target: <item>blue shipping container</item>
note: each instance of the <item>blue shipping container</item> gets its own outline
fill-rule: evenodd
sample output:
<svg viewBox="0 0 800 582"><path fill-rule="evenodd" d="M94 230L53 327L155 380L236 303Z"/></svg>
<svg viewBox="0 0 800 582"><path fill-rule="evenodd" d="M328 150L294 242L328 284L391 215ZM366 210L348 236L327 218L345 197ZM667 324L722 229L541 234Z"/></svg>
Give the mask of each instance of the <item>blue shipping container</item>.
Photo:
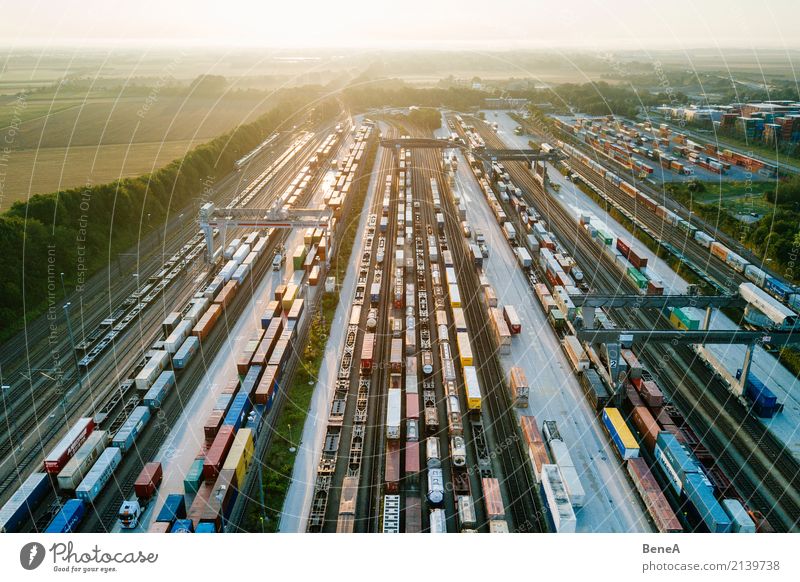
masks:
<svg viewBox="0 0 800 582"><path fill-rule="evenodd" d="M155 521L160 522L166 522L171 523L177 519L182 519L186 517L186 508L185 499L182 494L170 494L166 499Z"/></svg>
<svg viewBox="0 0 800 582"><path fill-rule="evenodd" d="M674 490L679 493L683 490L686 476L699 470L697 463L678 441L674 435L666 431L661 431L658 435L654 455L658 465L671 484Z"/></svg>
<svg viewBox="0 0 800 582"><path fill-rule="evenodd" d="M193 533L194 531L193 524L192 520L188 519L180 519L175 521L170 530L170 533Z"/></svg>
<svg viewBox="0 0 800 582"><path fill-rule="evenodd" d="M757 416L764 418L772 418L777 411L778 407L777 398L774 393L753 374L748 372L748 378L745 384L744 396L753 403L753 410ZM742 369L737 369L736 376L737 380L741 378Z"/></svg>
<svg viewBox="0 0 800 582"><path fill-rule="evenodd" d="M175 375L173 371L166 371L161 373L143 398L143 403L152 409L156 409L160 407L170 388L174 387L175 383Z"/></svg>
<svg viewBox="0 0 800 582"><path fill-rule="evenodd" d="M262 375L263 370L263 366L259 365L251 365L241 384L241 391L251 396L255 390Z"/></svg>
<svg viewBox="0 0 800 582"><path fill-rule="evenodd" d="M764 289L768 292L784 301L787 300L790 295L794 293L794 291L792 287L769 275L766 276L764 284Z"/></svg>
<svg viewBox="0 0 800 582"><path fill-rule="evenodd" d="M47 474L42 472L32 473L14 493L0 510L0 533L10 533L17 532L19 528L30 516L50 486L50 482Z"/></svg>
<svg viewBox="0 0 800 582"><path fill-rule="evenodd" d="M215 524L206 522L202 522L198 524L196 530L195 528L195 533L216 533Z"/></svg>
<svg viewBox="0 0 800 582"><path fill-rule="evenodd" d="M692 504L701 520L712 533L728 533L731 528L731 521L729 517L713 495L713 488L702 473L693 473L686 476L685 485L686 497Z"/></svg>
<svg viewBox="0 0 800 582"><path fill-rule="evenodd" d="M232 426L235 432L239 429L244 421L250 409L250 399L249 394L243 391L239 391L235 397L223 421L223 425Z"/></svg>
<svg viewBox="0 0 800 582"><path fill-rule="evenodd" d="M137 406L119 430L112 440L112 446L120 448L121 452L127 452L133 445L139 434L149 421L150 417L150 409L146 406Z"/></svg>
<svg viewBox="0 0 800 582"><path fill-rule="evenodd" d="M173 358L173 367L176 369L184 369L197 351L200 346L200 342L198 336L189 336L182 344Z"/></svg>
<svg viewBox="0 0 800 582"><path fill-rule="evenodd" d="M83 501L78 499L70 499L64 504L59 512L53 519L47 527L44 533L73 533L85 514L85 505Z"/></svg>

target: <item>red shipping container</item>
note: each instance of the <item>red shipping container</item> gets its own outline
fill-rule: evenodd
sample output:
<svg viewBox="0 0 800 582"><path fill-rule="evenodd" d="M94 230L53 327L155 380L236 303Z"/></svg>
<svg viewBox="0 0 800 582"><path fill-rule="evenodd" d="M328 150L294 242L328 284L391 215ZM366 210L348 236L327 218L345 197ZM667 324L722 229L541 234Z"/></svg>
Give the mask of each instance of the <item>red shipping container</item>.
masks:
<svg viewBox="0 0 800 582"><path fill-rule="evenodd" d="M386 490L390 493L396 493L399 487L400 469L400 443L397 441L388 440L386 447L385 470L385 480Z"/></svg>
<svg viewBox="0 0 800 582"><path fill-rule="evenodd" d="M225 412L220 410L213 410L209 415L204 426L204 430L205 438L210 441L215 439L218 431L224 419Z"/></svg>
<svg viewBox="0 0 800 582"><path fill-rule="evenodd" d="M225 387L220 394L234 394L238 391L239 385L239 380L238 378L228 382Z"/></svg>
<svg viewBox="0 0 800 582"><path fill-rule="evenodd" d="M204 478L208 480L212 480L216 479L233 442L235 434L234 427L227 425L223 425L218 431L213 443L209 449L204 462L203 471Z"/></svg>
<svg viewBox="0 0 800 582"><path fill-rule="evenodd" d="M405 477L418 473L420 470L420 460L419 441L410 441L406 443L405 454Z"/></svg>
<svg viewBox="0 0 800 582"><path fill-rule="evenodd" d="M412 393L406 393L406 417L410 419L419 419L419 395Z"/></svg>
<svg viewBox="0 0 800 582"><path fill-rule="evenodd" d="M187 518L192 520L195 530L201 521L204 512L209 503L214 487L214 481L204 481L201 485L190 507L187 512Z"/></svg>
<svg viewBox="0 0 800 582"><path fill-rule="evenodd" d="M144 467L134 483L134 491L138 498L143 499L149 499L155 492L161 483L163 474L161 462L149 462Z"/></svg>

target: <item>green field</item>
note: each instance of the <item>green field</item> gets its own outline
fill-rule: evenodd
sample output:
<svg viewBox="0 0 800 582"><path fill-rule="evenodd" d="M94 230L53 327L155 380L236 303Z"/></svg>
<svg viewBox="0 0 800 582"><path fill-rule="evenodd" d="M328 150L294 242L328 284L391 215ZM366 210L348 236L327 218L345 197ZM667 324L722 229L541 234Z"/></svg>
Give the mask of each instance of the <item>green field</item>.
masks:
<svg viewBox="0 0 800 582"><path fill-rule="evenodd" d="M706 192L694 193L694 202L719 206L734 214L749 214L754 213L760 216L772 211L774 206L764 198L764 194L766 190L774 189L774 182L757 182L753 183L739 182L723 182L719 183L706 183Z"/></svg>

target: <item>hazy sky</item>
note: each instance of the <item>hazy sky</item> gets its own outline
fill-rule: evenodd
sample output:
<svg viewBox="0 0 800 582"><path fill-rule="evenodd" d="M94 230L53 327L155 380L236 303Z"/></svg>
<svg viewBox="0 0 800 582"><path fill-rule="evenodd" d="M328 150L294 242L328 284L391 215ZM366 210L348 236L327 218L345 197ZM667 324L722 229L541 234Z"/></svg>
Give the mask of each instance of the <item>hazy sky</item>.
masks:
<svg viewBox="0 0 800 582"><path fill-rule="evenodd" d="M453 46L475 48L636 48L742 47L800 48L800 20L797 0L404 0L400 1L326 0L127 0L0 0L0 44L20 46L34 45L179 44L283 46Z"/></svg>

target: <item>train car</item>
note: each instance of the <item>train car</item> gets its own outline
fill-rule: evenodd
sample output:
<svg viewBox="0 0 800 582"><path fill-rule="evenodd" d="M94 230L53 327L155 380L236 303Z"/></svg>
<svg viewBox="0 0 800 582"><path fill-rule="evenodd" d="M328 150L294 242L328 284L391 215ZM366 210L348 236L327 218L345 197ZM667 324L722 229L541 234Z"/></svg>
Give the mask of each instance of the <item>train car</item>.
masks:
<svg viewBox="0 0 800 582"><path fill-rule="evenodd" d="M400 533L400 496L395 494L383 496L383 505L381 525L381 533Z"/></svg>
<svg viewBox="0 0 800 582"><path fill-rule="evenodd" d="M385 465L384 476L384 483L386 492L394 494L398 492L401 469L400 464L401 445L399 441L395 440L387 440L386 445Z"/></svg>
<svg viewBox="0 0 800 582"><path fill-rule="evenodd" d="M188 364L200 347L200 342L197 336L188 336L183 342L173 357L172 362L174 369L179 370L185 369Z"/></svg>
<svg viewBox="0 0 800 582"><path fill-rule="evenodd" d="M675 492L679 494L683 492L687 476L701 470L698 463L690 453L684 448L675 435L663 429L657 437L654 457L658 466Z"/></svg>
<svg viewBox="0 0 800 582"><path fill-rule="evenodd" d="M72 457L79 449L91 434L95 427L94 420L90 417L85 417L79 419L59 441L57 445L47 455L44 460L44 472L51 474L57 474L62 470Z"/></svg>
<svg viewBox="0 0 800 582"><path fill-rule="evenodd" d="M592 405L593 409L597 412L604 409L609 399L609 394L605 385L596 371L592 369L584 369L579 376L579 381L585 394Z"/></svg>
<svg viewBox="0 0 800 582"><path fill-rule="evenodd" d="M75 493L77 498L83 500L88 503L92 504L112 476L122 459L122 452L120 448L112 446L105 449L99 456L97 460L82 481L76 488Z"/></svg>
<svg viewBox="0 0 800 582"><path fill-rule="evenodd" d="M136 376L135 381L137 389L141 391L147 391L169 361L169 352L162 350L153 350L150 357L146 363Z"/></svg>
<svg viewBox="0 0 800 582"><path fill-rule="evenodd" d="M771 329L789 331L797 328L800 321L797 314L793 311L779 302L767 293L752 283L748 282L739 285L739 295L748 302L748 308L753 307L767 318L766 322Z"/></svg>
<svg viewBox="0 0 800 582"><path fill-rule="evenodd" d="M534 417L530 416L520 416L520 423L524 439L527 446L529 458L533 466L533 473L538 483L541 479L541 474L543 465L551 463L547 448L539 430Z"/></svg>
<svg viewBox="0 0 800 582"><path fill-rule="evenodd" d="M658 435L661 430L657 422L654 418L649 409L645 406L633 406L631 417L634 426L638 431L647 450L652 453L654 450Z"/></svg>
<svg viewBox="0 0 800 582"><path fill-rule="evenodd" d="M120 453L124 453L132 448L140 433L150 420L151 416L151 412L149 406L137 406L119 429L112 439L111 446L119 449Z"/></svg>
<svg viewBox="0 0 800 582"><path fill-rule="evenodd" d="M753 412L758 416L762 418L772 418L779 409L779 407L776 395L762 382L753 373L749 373L744 388L744 395L753 405ZM741 379L742 370L738 368L735 376L737 380Z"/></svg>
<svg viewBox="0 0 800 582"><path fill-rule="evenodd" d="M430 533L447 533L445 510L437 508L431 510L429 515L430 527Z"/></svg>
<svg viewBox="0 0 800 582"><path fill-rule="evenodd" d="M356 504L358 493L358 476L346 476L343 478L339 506L336 533L354 533L355 521Z"/></svg>
<svg viewBox="0 0 800 582"><path fill-rule="evenodd" d="M505 508L502 499L499 482L496 478L491 478L485 477L481 479L481 484L486 514L488 519L505 519Z"/></svg>
<svg viewBox="0 0 800 582"><path fill-rule="evenodd" d="M79 499L70 499L64 503L60 510L45 529L44 533L74 533L84 516L86 511L86 506L83 500Z"/></svg>
<svg viewBox="0 0 800 582"><path fill-rule="evenodd" d="M174 387L176 382L174 372L170 370L162 372L144 396L142 402L152 410L160 408L170 389Z"/></svg>
<svg viewBox="0 0 800 582"><path fill-rule="evenodd" d="M473 499L470 495L459 495L456 500L456 504L457 508L459 525L461 530L472 529L477 526L477 516Z"/></svg>
<svg viewBox="0 0 800 582"><path fill-rule="evenodd" d="M512 366L510 370L509 381L510 394L513 405L519 408L527 408L529 400L529 384L523 369L517 366Z"/></svg>
<svg viewBox="0 0 800 582"><path fill-rule="evenodd" d="M460 435L463 433L463 425L458 397L454 395L451 395L446 398L446 405L448 421L448 430L451 436Z"/></svg>
<svg viewBox="0 0 800 582"><path fill-rule="evenodd" d="M627 469L636 489L644 503L645 507L652 518L657 530L661 533L681 533L684 529L647 465L643 458L632 458L627 463Z"/></svg>
<svg viewBox="0 0 800 582"><path fill-rule="evenodd" d="M615 408L604 408L602 416L603 423L623 460L634 458L639 456L639 447L637 442L630 430L627 426L619 411Z"/></svg>
<svg viewBox="0 0 800 582"><path fill-rule="evenodd" d="M405 527L405 533L420 533L422 530L422 510L421 499L415 495L406 495L405 502L405 506L403 511Z"/></svg>
<svg viewBox="0 0 800 582"><path fill-rule="evenodd" d="M577 520L559 469L557 465L545 464L542 468L541 478L542 488L548 512L549 520L557 533L575 533Z"/></svg>
<svg viewBox="0 0 800 582"><path fill-rule="evenodd" d="M756 525L742 504L736 499L724 499L721 506L731 519L731 531L734 533L756 533Z"/></svg>
<svg viewBox="0 0 800 582"><path fill-rule="evenodd" d="M99 455L105 448L108 443L108 432L100 430L94 430L84 443L70 460L58 474L57 479L59 488L63 491L73 491L81 481Z"/></svg>
<svg viewBox="0 0 800 582"><path fill-rule="evenodd" d="M208 307L207 311L202 315L192 331L192 335L196 336L201 343L208 337L222 313L222 305L214 303Z"/></svg>
<svg viewBox="0 0 800 582"><path fill-rule="evenodd" d="M0 510L0 533L11 533L18 532L25 522L32 517L36 508L50 488L50 480L48 474L44 472L35 472L28 477L11 496Z"/></svg>
<svg viewBox="0 0 800 582"><path fill-rule="evenodd" d="M243 428L237 431L230 449L225 459L222 470L233 470L236 478L235 483L239 486L243 485L245 477L253 458L254 448L252 429Z"/></svg>
<svg viewBox="0 0 800 582"><path fill-rule="evenodd" d="M684 487L686 497L691 503L698 517L711 533L728 533L732 527L731 519L713 495L713 488L702 473L691 473L686 476Z"/></svg>
<svg viewBox="0 0 800 582"><path fill-rule="evenodd" d="M390 440L396 440L400 438L401 413L402 391L398 388L390 388L387 392L387 404L386 427L386 438Z"/></svg>
<svg viewBox="0 0 800 582"><path fill-rule="evenodd" d="M405 456L404 470L405 480L416 483L418 479L418 475L421 469L420 458L419 441L414 440L410 440L405 443L404 457Z"/></svg>
<svg viewBox="0 0 800 582"><path fill-rule="evenodd" d="M203 465L203 477L208 481L216 479L230 450L235 438L236 430L231 426L227 425L223 425L218 431L214 440L206 454Z"/></svg>
<svg viewBox="0 0 800 582"><path fill-rule="evenodd" d="M269 411L274 400L275 395L278 390L278 382L279 366L265 366L263 374L253 395L253 398L256 404L266 406L266 410Z"/></svg>
<svg viewBox="0 0 800 582"><path fill-rule="evenodd" d="M482 401L481 389L476 368L470 365L463 367L463 373L465 390L467 398L467 407L470 412L480 412Z"/></svg>
<svg viewBox="0 0 800 582"><path fill-rule="evenodd" d="M251 408L251 399L248 393L240 391L235 396L223 420L223 426L230 426L235 431L239 429L249 413Z"/></svg>
<svg viewBox="0 0 800 582"><path fill-rule="evenodd" d="M427 472L427 499L430 504L434 506L440 506L444 500L444 480L443 473L441 468L429 468Z"/></svg>

